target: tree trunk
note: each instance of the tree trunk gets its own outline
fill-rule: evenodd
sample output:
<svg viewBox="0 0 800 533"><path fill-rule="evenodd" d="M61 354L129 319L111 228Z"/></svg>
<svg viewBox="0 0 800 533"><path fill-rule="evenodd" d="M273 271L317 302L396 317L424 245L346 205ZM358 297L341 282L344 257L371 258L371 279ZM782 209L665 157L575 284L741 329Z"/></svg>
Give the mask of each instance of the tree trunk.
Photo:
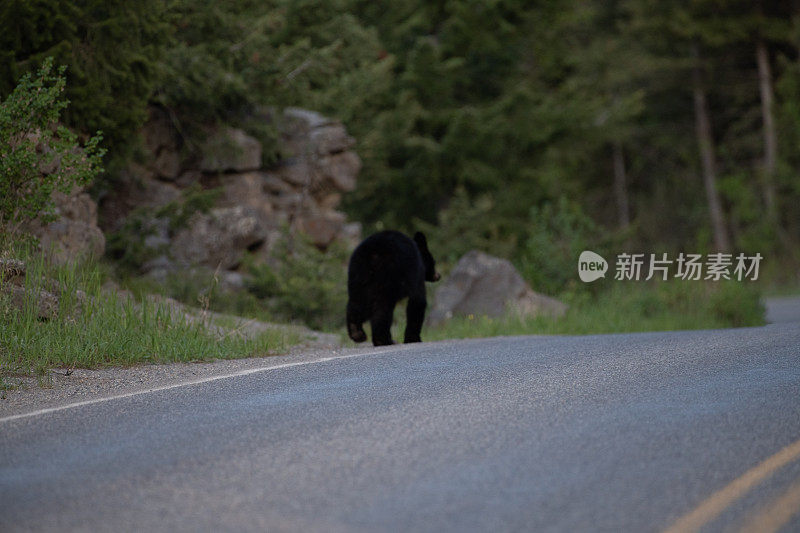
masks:
<svg viewBox="0 0 800 533"><path fill-rule="evenodd" d="M617 208L619 225L622 229L626 229L630 226L629 206L626 182L626 173L624 156L624 152L620 142L614 141L612 145L612 150L614 173L614 191Z"/></svg>
<svg viewBox="0 0 800 533"><path fill-rule="evenodd" d="M702 173L712 226L714 246L718 251L726 251L730 249L729 239L725 223L725 219L716 185L716 166L712 133L707 101L703 85L701 61L699 51L699 46L695 43L692 47L692 53L694 60L693 73L693 90L694 108L696 123L696 131L702 166Z"/></svg>
<svg viewBox="0 0 800 533"><path fill-rule="evenodd" d="M777 137L773 117L773 101L774 101L770 66L767 47L763 39L759 38L756 44L756 55L757 59L759 84L761 100L764 142L763 181L765 205L769 219L774 222L776 218L776 196L774 178L777 165Z"/></svg>

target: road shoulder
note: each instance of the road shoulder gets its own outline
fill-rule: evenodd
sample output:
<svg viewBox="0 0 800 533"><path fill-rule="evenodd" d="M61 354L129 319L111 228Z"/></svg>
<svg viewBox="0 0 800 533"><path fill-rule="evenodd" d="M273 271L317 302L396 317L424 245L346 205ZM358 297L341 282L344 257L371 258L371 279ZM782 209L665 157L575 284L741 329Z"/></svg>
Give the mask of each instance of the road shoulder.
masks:
<svg viewBox="0 0 800 533"><path fill-rule="evenodd" d="M149 364L123 368L115 367L91 370L87 369L75 369L71 372L61 369L52 369L45 377L27 376L7 378L5 390L0 391L0 419L77 403L90 402L103 399L135 394L233 375L288 365L312 362L334 357L342 357L370 352L373 348L348 348L319 347L294 350L286 355L191 363Z"/></svg>

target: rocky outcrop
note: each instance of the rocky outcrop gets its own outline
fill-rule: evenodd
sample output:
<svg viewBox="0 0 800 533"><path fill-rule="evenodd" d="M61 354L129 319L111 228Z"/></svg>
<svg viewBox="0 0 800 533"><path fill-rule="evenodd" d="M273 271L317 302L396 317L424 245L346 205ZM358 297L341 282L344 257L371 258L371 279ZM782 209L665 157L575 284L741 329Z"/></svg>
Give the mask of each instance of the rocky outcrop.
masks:
<svg viewBox="0 0 800 533"><path fill-rule="evenodd" d="M182 266L200 265L215 266L225 270L237 268L245 251L255 249L263 243L267 236L267 224L264 223L257 210L241 206L216 208L207 213L197 213L191 218L187 227L177 232L171 242L170 249L172 257Z"/></svg>
<svg viewBox="0 0 800 533"><path fill-rule="evenodd" d="M510 262L481 252L473 250L464 255L458 262L453 270L435 292L434 304L429 315L429 323L437 324L455 316L482 316L499 317L513 311L528 316L543 314L560 317L568 307L558 300L534 292Z"/></svg>
<svg viewBox="0 0 800 533"><path fill-rule="evenodd" d="M61 264L72 262L88 256L101 257L105 249L105 237L98 225L97 205L91 197L80 188L75 188L71 193L65 194L57 191L53 192L52 197L54 202L56 219L48 223L43 223L39 220L35 220L26 227L26 231L38 239L41 249L54 261Z"/></svg>
<svg viewBox="0 0 800 533"><path fill-rule="evenodd" d="M258 140L248 135L241 129L228 128L212 133L202 147L202 157L199 170L208 173L255 170L261 167L262 148Z"/></svg>
<svg viewBox="0 0 800 533"><path fill-rule="evenodd" d="M144 144L149 156L143 164L132 164L122 173L120 181L101 201L101 224L109 231L119 231L132 216L150 210L150 219L139 222L141 245L154 256L142 264L143 270L174 268L197 265L213 268L236 269L246 251L269 262L275 244L284 231L305 233L320 250L339 240L354 245L360 240L360 225L349 223L344 213L337 211L343 194L354 189L361 162L353 147L355 143L341 123L308 110L289 108L282 112L264 111L258 116L274 125L279 133L278 151L281 156L276 163L265 167L262 163L262 147L258 140L241 129L227 128L210 132L203 143L191 148L187 146L167 112L154 107L142 132ZM170 213L171 208L179 209L189 191L220 191L211 209L202 209L177 225L172 218L186 213Z"/></svg>

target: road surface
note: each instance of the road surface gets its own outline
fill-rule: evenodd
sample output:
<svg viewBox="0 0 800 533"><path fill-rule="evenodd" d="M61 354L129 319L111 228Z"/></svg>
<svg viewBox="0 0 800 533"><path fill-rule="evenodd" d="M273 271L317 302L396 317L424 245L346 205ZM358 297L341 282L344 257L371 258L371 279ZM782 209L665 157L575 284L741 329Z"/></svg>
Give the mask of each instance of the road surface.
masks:
<svg viewBox="0 0 800 533"><path fill-rule="evenodd" d="M518 337L366 349L315 361L269 360L266 368L204 382L0 419L0 531L481 531L687 531L800 530L800 322L791 320L759 328L589 336Z"/></svg>

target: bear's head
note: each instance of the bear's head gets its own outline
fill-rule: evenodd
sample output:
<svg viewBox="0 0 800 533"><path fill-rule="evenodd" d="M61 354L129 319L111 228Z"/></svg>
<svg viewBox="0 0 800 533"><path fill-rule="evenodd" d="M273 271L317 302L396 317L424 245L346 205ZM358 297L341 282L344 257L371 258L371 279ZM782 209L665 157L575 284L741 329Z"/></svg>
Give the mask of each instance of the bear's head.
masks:
<svg viewBox="0 0 800 533"><path fill-rule="evenodd" d="M440 275L435 268L435 261L427 246L427 241L425 235L421 232L416 232L414 235L414 240L420 252L425 269L425 281L434 282L440 280Z"/></svg>

